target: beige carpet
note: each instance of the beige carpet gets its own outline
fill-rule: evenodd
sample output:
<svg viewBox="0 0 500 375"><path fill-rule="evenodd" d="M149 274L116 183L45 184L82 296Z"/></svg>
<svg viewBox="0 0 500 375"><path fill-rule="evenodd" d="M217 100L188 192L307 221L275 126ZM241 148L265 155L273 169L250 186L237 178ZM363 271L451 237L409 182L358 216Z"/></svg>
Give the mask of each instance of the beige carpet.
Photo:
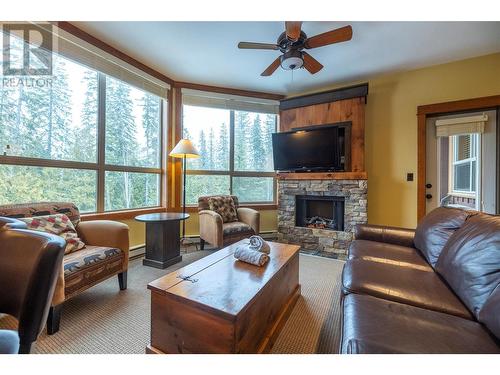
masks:
<svg viewBox="0 0 500 375"><path fill-rule="evenodd" d="M211 251L196 251L183 255L183 262L164 270L160 270L142 266L140 258L130 262L128 286L127 291L119 291L117 278L113 278L98 285L65 303L59 332L52 336L47 336L44 331L34 347L33 353L83 353L87 354L100 353L143 353L149 341L150 327L150 293L145 286L151 281L211 253ZM302 286L302 294L274 346L273 353L336 353L340 336L339 317L340 278L343 265L343 261L300 254L300 282ZM15 321L9 317L0 318L0 327L15 328Z"/></svg>

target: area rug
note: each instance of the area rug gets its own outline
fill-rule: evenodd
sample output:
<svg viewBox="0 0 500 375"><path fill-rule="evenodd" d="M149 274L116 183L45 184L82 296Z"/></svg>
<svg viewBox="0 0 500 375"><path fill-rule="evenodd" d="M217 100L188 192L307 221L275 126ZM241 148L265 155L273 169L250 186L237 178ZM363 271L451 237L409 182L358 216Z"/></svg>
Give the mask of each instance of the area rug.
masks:
<svg viewBox="0 0 500 375"><path fill-rule="evenodd" d="M33 348L32 353L115 354L143 354L149 341L150 329L150 293L145 287L151 281L201 258L214 251L192 251L183 255L183 261L165 270L160 270L143 266L141 259L131 260L128 274L128 290L119 292L117 277L110 279L94 287L65 303L59 332L49 337L43 332ZM302 288L302 294L272 349L272 353L337 353L340 334L340 279L344 261L300 254L300 281ZM15 328L16 323L14 319L6 316L0 319L0 328Z"/></svg>

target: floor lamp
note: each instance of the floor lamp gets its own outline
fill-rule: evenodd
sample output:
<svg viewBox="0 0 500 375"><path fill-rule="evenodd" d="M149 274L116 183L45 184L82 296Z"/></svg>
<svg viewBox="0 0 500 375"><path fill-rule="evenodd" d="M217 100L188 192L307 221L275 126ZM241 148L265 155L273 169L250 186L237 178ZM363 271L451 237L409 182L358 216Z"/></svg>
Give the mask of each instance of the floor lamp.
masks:
<svg viewBox="0 0 500 375"><path fill-rule="evenodd" d="M189 139L181 139L174 148L168 155L174 158L179 158L183 159L183 214L185 214L186 210L186 158L196 158L200 157L200 154ZM185 239L185 219L182 222L182 243Z"/></svg>

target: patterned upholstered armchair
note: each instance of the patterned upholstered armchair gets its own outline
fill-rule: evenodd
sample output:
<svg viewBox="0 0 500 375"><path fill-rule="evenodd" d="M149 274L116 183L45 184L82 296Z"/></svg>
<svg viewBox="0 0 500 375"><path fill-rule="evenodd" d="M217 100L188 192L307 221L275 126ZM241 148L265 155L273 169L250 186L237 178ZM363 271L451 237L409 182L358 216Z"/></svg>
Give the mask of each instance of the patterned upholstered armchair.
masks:
<svg viewBox="0 0 500 375"><path fill-rule="evenodd" d="M200 236L200 246L203 251L205 241L219 248L249 237L260 232L260 215L258 211L248 208L239 207L238 197L231 195L222 195L220 196L207 196L199 197L198 201Z"/></svg>
<svg viewBox="0 0 500 375"><path fill-rule="evenodd" d="M85 244L85 248L64 255L62 268L59 274L47 320L47 334L53 334L59 330L59 326L63 302L91 287L113 276L118 275L120 289L124 291L127 287L127 274L129 254L129 243L128 226L122 223L107 220L81 221L78 208L73 203L63 202L45 202L43 203L34 203L0 206L0 216L15 218L24 218L57 214L65 214L73 224L79 236Z"/></svg>

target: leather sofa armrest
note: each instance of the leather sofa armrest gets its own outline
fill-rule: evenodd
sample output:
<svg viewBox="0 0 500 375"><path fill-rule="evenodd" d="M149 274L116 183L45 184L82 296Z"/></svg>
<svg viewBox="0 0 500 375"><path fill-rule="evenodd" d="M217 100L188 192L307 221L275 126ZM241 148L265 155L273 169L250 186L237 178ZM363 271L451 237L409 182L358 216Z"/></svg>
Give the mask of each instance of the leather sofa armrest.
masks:
<svg viewBox="0 0 500 375"><path fill-rule="evenodd" d="M199 214L200 238L206 241L216 247L223 247L223 221L221 215L214 211L208 210L200 210Z"/></svg>
<svg viewBox="0 0 500 375"><path fill-rule="evenodd" d="M254 231L257 236L260 232L260 213L254 209L241 207L237 209L237 214L240 221L250 226Z"/></svg>
<svg viewBox="0 0 500 375"><path fill-rule="evenodd" d="M117 248L121 249L125 256L123 271L127 270L128 266L129 250L129 228L126 224L119 222L107 220L94 220L81 222L77 225L77 231L82 240L86 244L96 246L103 246Z"/></svg>
<svg viewBox="0 0 500 375"><path fill-rule="evenodd" d="M376 225L363 224L355 225L354 231L355 239L374 241L409 247L414 247L414 242L415 230L411 229Z"/></svg>
<svg viewBox="0 0 500 375"><path fill-rule="evenodd" d="M0 217L0 230L7 229L27 229L27 225L24 221L18 220L14 218L4 217Z"/></svg>
<svg viewBox="0 0 500 375"><path fill-rule="evenodd" d="M405 353L394 347L384 345L384 343L376 342L370 340L364 339L350 339L347 343L346 348L339 354L405 354Z"/></svg>

